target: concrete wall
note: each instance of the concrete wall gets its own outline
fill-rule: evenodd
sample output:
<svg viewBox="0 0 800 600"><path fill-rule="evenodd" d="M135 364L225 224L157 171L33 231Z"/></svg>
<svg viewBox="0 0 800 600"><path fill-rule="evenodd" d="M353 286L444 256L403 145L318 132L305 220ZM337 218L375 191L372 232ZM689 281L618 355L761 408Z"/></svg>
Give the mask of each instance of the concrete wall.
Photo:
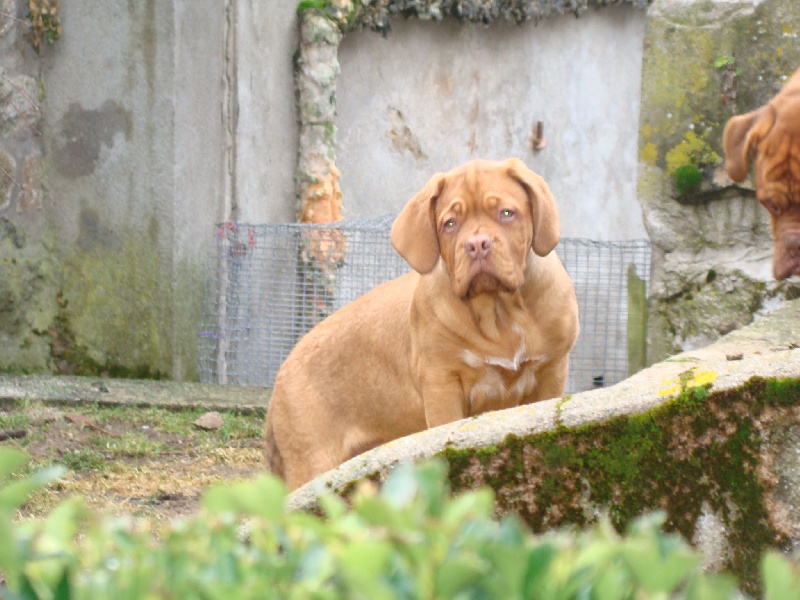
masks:
<svg viewBox="0 0 800 600"><path fill-rule="evenodd" d="M0 191L0 370L195 378L197 371L197 339L203 307L203 287L213 271L208 259L214 248L215 225L221 221L282 222L294 220L298 124L292 59L299 45L295 2L242 0L147 0L125 3L103 1L60 4L62 35L53 45L34 53L24 23L10 19L0 22L0 69L31 101L1 102L3 133L0 160L16 181ZM549 180L561 204L565 235L612 239L644 237L641 215L635 199L635 140L644 13L625 5L543 20L539 25L475 27L446 19L443 23L396 19L387 40L371 32L348 32L341 47L337 149L346 218L396 212L434 171L446 169L472 156L520 156ZM528 149L531 126L543 119L549 146L537 155ZM25 0L0 0L4 11L24 20Z"/></svg>
<svg viewBox="0 0 800 600"><path fill-rule="evenodd" d="M468 159L518 156L547 180L559 204L563 236L605 240L638 239L646 237L636 193L637 175L636 135L639 115L642 47L647 14L628 5L589 10L579 17L565 15L519 26L500 23L484 26L448 20L440 22L395 19L388 39L370 31L348 33L339 47L341 70L337 86L337 165L340 169L345 216L361 216L397 212L434 172L447 170ZM543 121L547 148L538 152L531 150L531 133L538 120Z"/></svg>
<svg viewBox="0 0 800 600"><path fill-rule="evenodd" d="M238 210L234 217L243 222L269 223L294 221L295 207L294 171L297 158L297 115L292 58L298 47L297 2L282 0L239 0L231 3L236 7L236 37L235 66L228 64L229 73L236 81L235 107L230 126L235 133L235 188L232 195Z"/></svg>
<svg viewBox="0 0 800 600"><path fill-rule="evenodd" d="M46 371L191 377L196 370L196 340L205 257L214 223L223 215L224 177L223 95L225 8L214 3L152 1L133 3L63 3L59 13L64 32L54 45L34 54L23 19L28 7L24 1L6 2L5 12L19 17L3 41L2 61L34 83L32 96L40 104L35 115L38 130L32 142L14 146L40 159L41 167L30 180L40 194L15 194L0 216L14 234L0 249L2 316L0 320L0 369L27 372Z"/></svg>
<svg viewBox="0 0 800 600"><path fill-rule="evenodd" d="M179 377L191 376L195 369L196 324L199 314L200 262L207 250L206 239L220 216L224 192L222 99L223 93L225 10L218 2L149 1L123 4L107 1L101 10L96 4L65 3L60 10L65 34L42 58L41 80L45 95L46 222L54 237L54 258L59 264L61 336L66 369L81 372L95 365Z"/></svg>

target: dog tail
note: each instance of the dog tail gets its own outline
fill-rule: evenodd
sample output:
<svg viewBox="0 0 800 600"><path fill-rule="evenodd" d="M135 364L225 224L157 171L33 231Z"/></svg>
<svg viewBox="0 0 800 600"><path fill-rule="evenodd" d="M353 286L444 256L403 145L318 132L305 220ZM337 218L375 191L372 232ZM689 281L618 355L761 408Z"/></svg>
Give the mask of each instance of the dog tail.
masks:
<svg viewBox="0 0 800 600"><path fill-rule="evenodd" d="M265 455L267 468L272 473L280 477L285 479L285 470L283 458L281 454L274 436L273 425L270 411L268 410L265 425Z"/></svg>

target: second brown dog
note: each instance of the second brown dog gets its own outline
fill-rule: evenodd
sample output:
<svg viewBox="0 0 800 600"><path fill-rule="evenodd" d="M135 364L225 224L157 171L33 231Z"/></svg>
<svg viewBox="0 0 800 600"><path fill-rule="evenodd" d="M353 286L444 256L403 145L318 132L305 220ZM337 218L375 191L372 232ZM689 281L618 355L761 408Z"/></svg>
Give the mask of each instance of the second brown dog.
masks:
<svg viewBox="0 0 800 600"><path fill-rule="evenodd" d="M747 177L751 161L754 162L756 197L770 213L774 244L773 275L776 280L782 280L792 275L800 275L800 70L798 70L775 97L766 105L749 113L732 117L726 125L723 135L723 144L726 160L726 170L733 181L742 181Z"/></svg>
<svg viewBox="0 0 800 600"><path fill-rule="evenodd" d="M293 489L363 451L402 436L476 414L560 396L567 382L568 354L578 335L578 311L573 286L554 250L560 235L557 207L546 182L515 158L503 162L473 161L444 174L437 174L410 200L392 226L391 243L416 271L382 285L322 321L297 344L278 373L265 424L268 466Z"/></svg>

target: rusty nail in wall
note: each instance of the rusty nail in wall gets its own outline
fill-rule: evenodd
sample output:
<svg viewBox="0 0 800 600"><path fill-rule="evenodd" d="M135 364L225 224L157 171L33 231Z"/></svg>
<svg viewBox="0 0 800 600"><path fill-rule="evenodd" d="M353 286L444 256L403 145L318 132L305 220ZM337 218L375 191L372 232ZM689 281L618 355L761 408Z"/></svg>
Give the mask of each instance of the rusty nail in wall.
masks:
<svg viewBox="0 0 800 600"><path fill-rule="evenodd" d="M543 135L543 121L536 121L535 129L532 135L531 140L532 149L535 151L539 151L543 149L547 146L547 141Z"/></svg>

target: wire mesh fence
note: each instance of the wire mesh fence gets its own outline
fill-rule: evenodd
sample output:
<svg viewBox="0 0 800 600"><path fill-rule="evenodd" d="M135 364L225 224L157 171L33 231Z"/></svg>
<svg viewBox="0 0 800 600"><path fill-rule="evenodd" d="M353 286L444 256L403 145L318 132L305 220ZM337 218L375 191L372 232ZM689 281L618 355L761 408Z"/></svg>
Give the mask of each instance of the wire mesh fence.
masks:
<svg viewBox="0 0 800 600"><path fill-rule="evenodd" d="M341 222L331 225L225 223L217 227L215 250L210 259L212 273L199 341L200 375L202 382L227 384L271 386L280 365L303 334L324 317L383 282L408 272L409 266L392 248L389 237L393 216L376 219ZM556 250L574 283L580 309L581 333L571 355L568 394L616 383L628 375L629 306L628 297L631 276L647 285L650 267L650 245L648 241L603 242L563 238Z"/></svg>

